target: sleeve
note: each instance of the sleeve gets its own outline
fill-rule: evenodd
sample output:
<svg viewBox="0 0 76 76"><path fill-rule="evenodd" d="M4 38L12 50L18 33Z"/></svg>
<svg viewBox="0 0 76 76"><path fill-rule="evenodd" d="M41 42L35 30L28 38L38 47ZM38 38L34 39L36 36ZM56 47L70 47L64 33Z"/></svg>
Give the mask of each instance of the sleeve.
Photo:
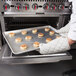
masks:
<svg viewBox="0 0 76 76"><path fill-rule="evenodd" d="M69 2L72 2L72 0L69 0Z"/></svg>
<svg viewBox="0 0 76 76"><path fill-rule="evenodd" d="M71 19L69 23L70 27L68 35L69 38L76 41L76 14L72 14L71 17Z"/></svg>
<svg viewBox="0 0 76 76"><path fill-rule="evenodd" d="M71 18L69 25L70 23L70 29L68 35L69 38L76 41L76 0L68 0L74 2L72 3L73 5Z"/></svg>
<svg viewBox="0 0 76 76"><path fill-rule="evenodd" d="M70 29L68 35L69 38L76 41L76 23L72 23L70 27Z"/></svg>

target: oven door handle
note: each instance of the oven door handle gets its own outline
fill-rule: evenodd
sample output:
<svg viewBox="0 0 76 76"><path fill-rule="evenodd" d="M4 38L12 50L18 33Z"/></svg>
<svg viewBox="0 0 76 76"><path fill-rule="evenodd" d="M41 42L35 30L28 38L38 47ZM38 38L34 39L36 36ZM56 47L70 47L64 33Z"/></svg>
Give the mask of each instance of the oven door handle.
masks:
<svg viewBox="0 0 76 76"><path fill-rule="evenodd" d="M43 13L37 12L36 13L37 15L41 15L44 14L42 15L46 14L42 12Z"/></svg>

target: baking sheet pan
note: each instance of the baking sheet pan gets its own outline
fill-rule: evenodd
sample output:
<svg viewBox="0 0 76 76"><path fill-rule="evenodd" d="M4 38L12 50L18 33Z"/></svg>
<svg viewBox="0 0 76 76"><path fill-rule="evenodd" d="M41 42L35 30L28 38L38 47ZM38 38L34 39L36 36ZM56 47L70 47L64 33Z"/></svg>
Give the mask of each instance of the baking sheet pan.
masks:
<svg viewBox="0 0 76 76"><path fill-rule="evenodd" d="M40 43L46 43L46 40L45 42L46 38L51 38L52 40L56 38L56 36L60 36L57 32L56 34L56 30L52 27L49 25L47 26L37 27L33 28L23 29L19 30L7 31L3 33L3 35L9 46L12 52L12 53L17 54L19 54L32 51L35 50L39 49L34 47L33 48L33 44L36 40L37 41ZM44 29L47 27L51 28L50 29L50 31L54 31L55 33L52 37L51 35L50 37L49 32L45 32ZM20 45L22 45L23 44L27 44L28 48L26 50L22 50L20 49ZM25 36L28 36L29 35L33 37L32 40L28 41L25 40ZM22 38L22 42L18 43L15 42L15 39L19 37ZM41 33L39 32L44 33L44 37L40 38L38 38L38 33ZM26 35L22 35L21 32L22 30L26 30L28 33ZM38 30L37 34L32 34L32 30L34 29L38 29ZM9 33L13 33L12 32L16 34L15 36L11 38L9 37Z"/></svg>

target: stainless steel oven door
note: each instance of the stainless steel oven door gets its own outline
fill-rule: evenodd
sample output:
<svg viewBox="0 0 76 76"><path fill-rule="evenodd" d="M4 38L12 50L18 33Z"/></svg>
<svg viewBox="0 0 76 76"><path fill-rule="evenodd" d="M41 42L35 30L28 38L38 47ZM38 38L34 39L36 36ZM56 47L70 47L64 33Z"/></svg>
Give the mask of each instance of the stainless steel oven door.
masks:
<svg viewBox="0 0 76 76"><path fill-rule="evenodd" d="M26 53L28 54L14 55L13 55L9 48L7 44L5 44L2 48L2 49L0 53L0 59L2 63L11 64L33 64L46 63L53 63L65 60L71 60L72 58L72 57L69 52L63 53L52 54L44 55L40 55L36 53L36 55L32 53L33 54ZM35 53L35 52L34 51L34 53Z"/></svg>

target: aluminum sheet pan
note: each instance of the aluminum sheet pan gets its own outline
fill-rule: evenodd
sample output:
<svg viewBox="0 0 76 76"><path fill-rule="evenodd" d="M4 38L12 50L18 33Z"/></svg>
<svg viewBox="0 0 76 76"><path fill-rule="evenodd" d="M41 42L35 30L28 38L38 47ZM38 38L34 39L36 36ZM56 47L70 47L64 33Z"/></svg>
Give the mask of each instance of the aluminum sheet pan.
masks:
<svg viewBox="0 0 76 76"><path fill-rule="evenodd" d="M36 41L38 41L40 43L47 43L45 42L46 38L50 37L52 39L52 40L56 38L56 36L61 36L57 33L56 32L56 30L52 27L49 25L47 26L37 27L25 29L18 30L8 31L4 32L3 35L9 46L12 52L12 53L16 54L20 54L23 53L28 52L39 49L40 48L37 48L33 47L33 43ZM55 33L53 36L50 36L49 33L50 32L46 32L43 30L47 27L51 28L50 29L50 31L54 31ZM20 49L20 45L22 45L23 44L27 44L28 48L26 50L22 50ZM25 40L25 36L28 36L29 35L33 37L32 40L28 41ZM18 43L15 42L15 39L19 37L22 38L22 42ZM39 32L44 33L44 37L40 38L38 38L38 33L41 33ZM22 35L21 32L22 30L26 30L28 33L26 35ZM34 29L38 29L38 30L37 34L32 34L32 30ZM16 34L15 36L11 38L9 37L9 33L13 33L12 32Z"/></svg>

